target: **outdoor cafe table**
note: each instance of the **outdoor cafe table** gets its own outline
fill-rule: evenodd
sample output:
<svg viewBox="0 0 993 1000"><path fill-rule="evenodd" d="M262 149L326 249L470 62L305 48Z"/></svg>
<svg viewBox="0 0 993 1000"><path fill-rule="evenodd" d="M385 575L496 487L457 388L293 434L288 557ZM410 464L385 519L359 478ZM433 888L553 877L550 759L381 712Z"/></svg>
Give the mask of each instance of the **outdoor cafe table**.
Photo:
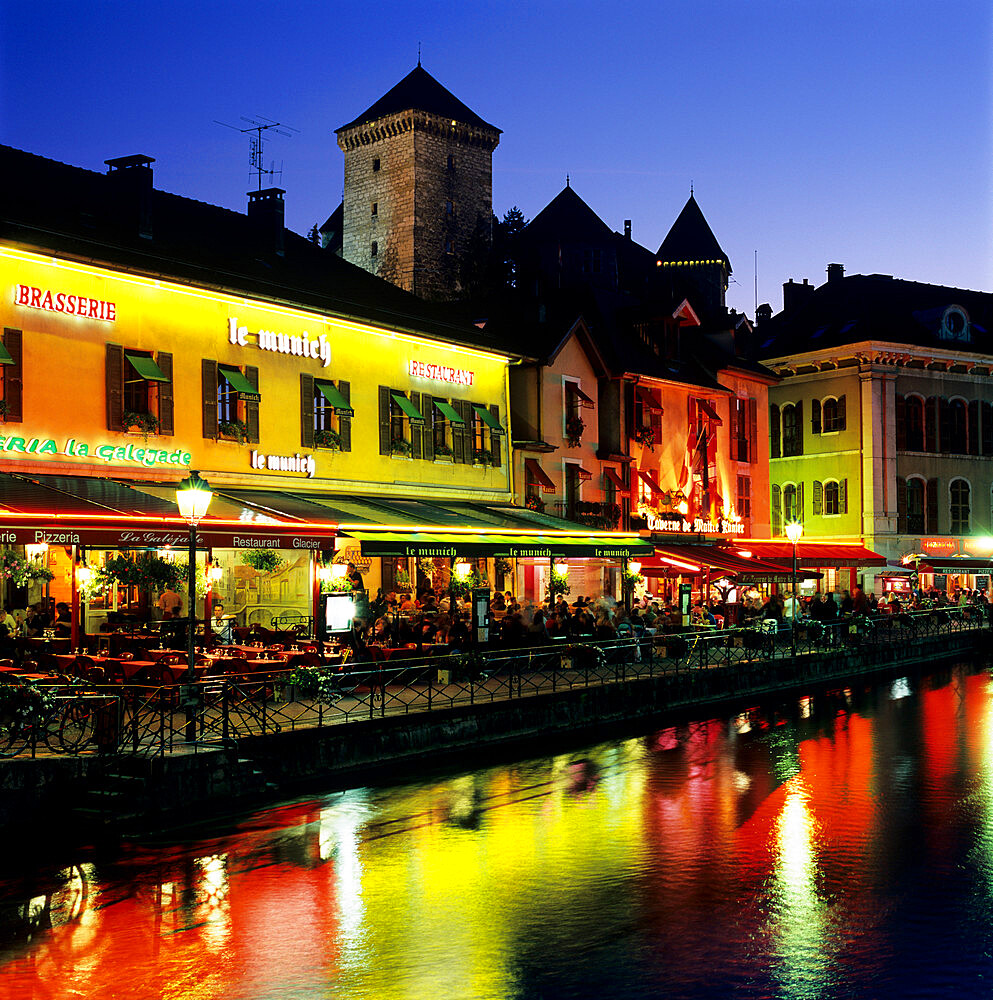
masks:
<svg viewBox="0 0 993 1000"><path fill-rule="evenodd" d="M127 681L132 680L141 670L156 665L152 660L145 660L121 659L117 657L95 656L89 656L95 666L106 668L109 665L120 667ZM78 657L73 654L58 654L53 657L63 672L69 671Z"/></svg>

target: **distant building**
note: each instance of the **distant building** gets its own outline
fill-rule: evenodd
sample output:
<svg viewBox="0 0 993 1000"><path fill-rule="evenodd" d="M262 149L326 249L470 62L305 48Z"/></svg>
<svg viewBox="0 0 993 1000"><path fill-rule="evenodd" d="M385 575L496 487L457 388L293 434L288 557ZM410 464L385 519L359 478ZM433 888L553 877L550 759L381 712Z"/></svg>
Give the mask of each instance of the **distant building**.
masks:
<svg viewBox="0 0 993 1000"><path fill-rule="evenodd" d="M780 536L787 520L802 520L805 538L860 541L896 565L872 568L864 574L865 587L882 590L882 582L920 564L923 583L952 591L955 586L989 586L993 492L993 294L897 279L883 274L845 276L841 264L830 264L826 283L818 287L791 281L784 285L784 311L762 321L755 332L763 359L782 379L770 392L771 505L773 533ZM848 588L857 582L854 567L834 564L824 552L822 589Z"/></svg>
<svg viewBox="0 0 993 1000"><path fill-rule="evenodd" d="M357 118L335 131L345 160L343 213L338 237L333 213L328 221L324 244L333 246L340 237L343 258L425 299L451 300L458 292L460 261L475 245L488 246L491 236L492 204L492 154L499 141L501 131L475 114L419 65Z"/></svg>

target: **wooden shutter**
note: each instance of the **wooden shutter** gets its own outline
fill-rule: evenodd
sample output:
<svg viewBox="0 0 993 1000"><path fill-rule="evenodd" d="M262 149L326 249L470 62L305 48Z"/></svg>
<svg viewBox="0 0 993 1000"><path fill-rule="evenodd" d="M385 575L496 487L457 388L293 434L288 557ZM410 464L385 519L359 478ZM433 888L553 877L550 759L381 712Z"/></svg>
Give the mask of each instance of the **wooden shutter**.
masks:
<svg viewBox="0 0 993 1000"><path fill-rule="evenodd" d="M111 431L123 431L123 365L124 359L122 346L108 343L106 347L106 390L107 428Z"/></svg>
<svg viewBox="0 0 993 1000"><path fill-rule="evenodd" d="M843 393L837 400L837 407L838 421L836 429L840 431L846 430L847 425L846 420L846 397Z"/></svg>
<svg viewBox="0 0 993 1000"><path fill-rule="evenodd" d="M983 455L993 455L993 404L984 401L981 405L981 447Z"/></svg>
<svg viewBox="0 0 993 1000"><path fill-rule="evenodd" d="M906 534L908 529L908 520L907 516L908 512L907 485L906 479L898 477L896 481L897 495L897 534Z"/></svg>
<svg viewBox="0 0 993 1000"><path fill-rule="evenodd" d="M159 433L163 435L174 435L174 401L173 378L173 357L172 353L158 352L157 357L157 363L159 368L168 381L157 383L158 403L158 415Z"/></svg>
<svg viewBox="0 0 993 1000"><path fill-rule="evenodd" d="M980 455L979 444L980 439L979 434L979 401L973 400L968 403L968 454L973 455Z"/></svg>
<svg viewBox="0 0 993 1000"><path fill-rule="evenodd" d="M754 464L758 461L757 446L757 400L750 397L747 401L748 431L748 462Z"/></svg>
<svg viewBox="0 0 993 1000"><path fill-rule="evenodd" d="M23 371L22 330L5 327L3 343L14 362L3 367L4 400L7 405L7 411L3 418L5 422L21 422L23 418Z"/></svg>
<svg viewBox="0 0 993 1000"><path fill-rule="evenodd" d="M816 516L822 514L823 506L823 485L821 481L814 480L813 484L812 505L812 515Z"/></svg>
<svg viewBox="0 0 993 1000"><path fill-rule="evenodd" d="M490 437L491 445L491 457L492 465L497 468L501 467L502 463L500 434L491 431ZM490 405L489 410L498 424L500 421L500 410L498 405Z"/></svg>
<svg viewBox="0 0 993 1000"><path fill-rule="evenodd" d="M926 401L924 409L924 413L925 445L924 450L931 453L937 452L937 414L938 402L935 397L929 397Z"/></svg>
<svg viewBox="0 0 993 1000"><path fill-rule="evenodd" d="M953 450L952 435L951 410L949 401L942 396L938 401L939 452L947 454Z"/></svg>
<svg viewBox="0 0 993 1000"><path fill-rule="evenodd" d="M795 405L796 417L796 434L797 434L795 455L799 456L803 454L803 442L804 434L802 401L798 401Z"/></svg>
<svg viewBox="0 0 993 1000"><path fill-rule="evenodd" d="M847 482L847 478L844 478L839 481L839 513L844 514L848 512Z"/></svg>
<svg viewBox="0 0 993 1000"><path fill-rule="evenodd" d="M453 400L452 405L463 419L465 424L453 426L453 453L455 463L471 464L473 447L472 438L472 426L473 414L470 402L462 400Z"/></svg>
<svg viewBox="0 0 993 1000"><path fill-rule="evenodd" d="M392 451L391 444L391 423L390 419L391 401L391 390L387 387L379 386L379 442L381 455L390 455Z"/></svg>
<svg viewBox="0 0 993 1000"><path fill-rule="evenodd" d="M245 405L247 432L247 443L259 443L260 437L260 402L247 401ZM245 366L244 372L246 379L257 392L259 388L259 369L255 366Z"/></svg>
<svg viewBox="0 0 993 1000"><path fill-rule="evenodd" d="M782 494L780 486L773 484L771 487L771 522L770 526L772 535L777 535L781 533L782 529Z"/></svg>
<svg viewBox="0 0 993 1000"><path fill-rule="evenodd" d="M425 419L423 438L423 456L425 460L433 461L435 444L434 435L434 421L436 415L434 411L434 397L427 393L421 393L421 400L423 407L421 412Z"/></svg>
<svg viewBox="0 0 993 1000"><path fill-rule="evenodd" d="M938 534L938 479L934 478L927 481L926 490L926 517L925 532Z"/></svg>
<svg viewBox="0 0 993 1000"><path fill-rule="evenodd" d="M812 433L816 434L820 434L822 430L821 413L821 402L817 399L813 399L811 407L811 413Z"/></svg>
<svg viewBox="0 0 993 1000"><path fill-rule="evenodd" d="M202 395L203 437L209 439L218 439L218 417L217 402L218 378L217 363L212 360L202 360Z"/></svg>
<svg viewBox="0 0 993 1000"><path fill-rule="evenodd" d="M315 443L314 412L314 403L315 381L312 375L305 373L300 374L300 409L301 431L301 446L307 448L313 448Z"/></svg>
<svg viewBox="0 0 993 1000"><path fill-rule="evenodd" d="M339 435L341 443L340 448L342 452L351 452L351 431L352 415L348 414L341 414L339 417ZM343 380L338 380L337 387L339 392L346 402L350 403L350 382Z"/></svg>
<svg viewBox="0 0 993 1000"><path fill-rule="evenodd" d="M772 404L770 407L770 457L775 458L780 457L780 410L778 405Z"/></svg>
<svg viewBox="0 0 993 1000"><path fill-rule="evenodd" d="M740 459L739 451L736 433L737 402L737 398L733 396L729 399L729 417L727 427L729 447L728 452L731 459L735 461Z"/></svg>
<svg viewBox="0 0 993 1000"><path fill-rule="evenodd" d="M424 455L423 442L426 423L417 423L411 419L410 423L411 431L411 457L414 459L422 459ZM421 392L409 391L409 397L410 401L414 408L423 414L423 410L421 410Z"/></svg>
<svg viewBox="0 0 993 1000"><path fill-rule="evenodd" d="M897 396L895 402L896 436L896 446L897 450L907 450L907 402L905 397L901 396Z"/></svg>

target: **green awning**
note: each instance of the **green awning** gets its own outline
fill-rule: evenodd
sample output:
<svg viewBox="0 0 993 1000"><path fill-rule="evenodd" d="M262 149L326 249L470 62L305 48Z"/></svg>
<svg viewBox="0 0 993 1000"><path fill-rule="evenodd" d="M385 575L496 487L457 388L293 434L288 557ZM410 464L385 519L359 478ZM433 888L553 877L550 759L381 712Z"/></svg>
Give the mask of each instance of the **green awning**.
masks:
<svg viewBox="0 0 993 1000"><path fill-rule="evenodd" d="M147 381L168 382L169 380L162 372L151 357L144 355L125 353L125 357L140 377Z"/></svg>
<svg viewBox="0 0 993 1000"><path fill-rule="evenodd" d="M14 360L2 342L0 342L0 364L13 364Z"/></svg>
<svg viewBox="0 0 993 1000"><path fill-rule="evenodd" d="M497 433L502 433L504 430L497 419L493 415L488 408L482 405L474 404L473 408L484 424L491 428L491 430Z"/></svg>
<svg viewBox="0 0 993 1000"><path fill-rule="evenodd" d="M423 423L425 419L413 404L403 395L399 393L392 393L392 400L397 404L405 415L413 421Z"/></svg>
<svg viewBox="0 0 993 1000"><path fill-rule="evenodd" d="M537 535L429 532L382 532L348 529L341 533L360 542L362 555L404 557L434 557L481 556L512 558L547 558L584 557L616 559L650 555L655 551L653 543L630 536L621 539L585 535L567 536L544 534Z"/></svg>
<svg viewBox="0 0 993 1000"><path fill-rule="evenodd" d="M260 401L260 394L258 389L252 386L245 376L238 368L219 364L219 370L229 384L238 394L240 398L251 401Z"/></svg>
<svg viewBox="0 0 993 1000"><path fill-rule="evenodd" d="M334 384L329 382L317 382L316 386L324 398L334 409L337 414L353 414L354 410L350 404L342 395Z"/></svg>
<svg viewBox="0 0 993 1000"><path fill-rule="evenodd" d="M464 425L465 421L463 419L450 403L444 400L436 399L434 401L435 405L442 414L450 423L458 425Z"/></svg>

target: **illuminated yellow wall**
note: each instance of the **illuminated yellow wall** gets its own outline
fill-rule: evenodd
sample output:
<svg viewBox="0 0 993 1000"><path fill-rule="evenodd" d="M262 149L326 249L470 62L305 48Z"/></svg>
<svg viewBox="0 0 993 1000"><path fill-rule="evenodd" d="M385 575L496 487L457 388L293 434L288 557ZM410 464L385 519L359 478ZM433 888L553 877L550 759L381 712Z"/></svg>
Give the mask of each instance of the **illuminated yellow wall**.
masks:
<svg viewBox="0 0 993 1000"><path fill-rule="evenodd" d="M27 456L0 445L0 468L42 471L84 471L156 479L179 479L183 466L166 462L147 468L138 462L67 459L63 446L69 438L90 443L90 456L98 443L188 452L191 464L219 481L401 493L423 489L493 499L509 499L509 433L501 436L501 468L393 458L379 455L379 385L500 407L500 424L509 429L505 357L243 298L200 290L1 248L2 325L23 331L23 422L0 425L0 436L53 439L61 454ZM174 366L175 434L150 436L107 431L105 358L107 342L135 350L172 353ZM260 387L260 442L256 445L203 438L201 365L203 358L234 366L258 366ZM349 381L353 408L351 453L301 447L301 375L304 371L319 379ZM16 304L18 284L115 303L114 321L79 317ZM259 328L294 336L326 337L331 349L330 362L261 350L255 345ZM252 449L269 456L314 455L316 475L251 469ZM411 360L473 372L472 387L410 376L408 366ZM229 343L229 320L249 329L247 346Z"/></svg>

